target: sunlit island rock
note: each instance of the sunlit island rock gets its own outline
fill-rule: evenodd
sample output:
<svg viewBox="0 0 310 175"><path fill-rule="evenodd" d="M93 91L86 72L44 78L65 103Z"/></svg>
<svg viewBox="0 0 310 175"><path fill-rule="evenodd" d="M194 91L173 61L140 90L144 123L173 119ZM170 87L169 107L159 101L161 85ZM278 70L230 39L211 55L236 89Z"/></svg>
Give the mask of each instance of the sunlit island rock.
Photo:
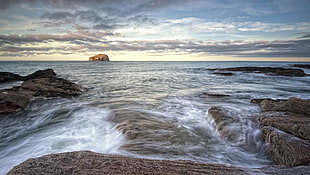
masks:
<svg viewBox="0 0 310 175"><path fill-rule="evenodd" d="M89 61L110 61L108 55L104 54L99 54L91 57L89 57Z"/></svg>

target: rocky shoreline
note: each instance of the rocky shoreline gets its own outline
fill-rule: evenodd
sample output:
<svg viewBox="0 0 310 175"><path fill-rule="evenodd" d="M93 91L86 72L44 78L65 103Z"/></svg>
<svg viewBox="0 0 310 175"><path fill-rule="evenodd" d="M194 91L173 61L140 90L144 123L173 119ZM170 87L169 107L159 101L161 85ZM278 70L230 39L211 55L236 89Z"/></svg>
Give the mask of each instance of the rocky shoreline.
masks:
<svg viewBox="0 0 310 175"><path fill-rule="evenodd" d="M212 164L202 163L184 160L155 160L129 157L118 155L109 155L85 151L51 154L37 158L30 159L14 167L8 174L94 174L306 174L310 172L310 100L291 97L288 99L272 99L268 98L260 99L252 99L251 102L260 106L261 112L255 116L249 116L260 125L262 133L262 138L269 146L269 153L275 165L258 168L253 168L239 167L221 164ZM49 69L23 77L15 74L5 73L6 78L0 78L1 81L24 81L22 85L17 87L0 91L0 113L6 114L19 111L25 108L36 97L67 97L81 94L83 90L80 86L69 81L57 77L53 70ZM157 130L165 129L171 131L169 134L177 134L184 135L182 128L176 128L172 125L167 128L159 122L155 120L144 120L147 116L142 113L138 113L125 111L116 111L110 120L114 123L116 128L130 141L122 148L131 151L142 145L134 141L137 139L147 139L148 137L157 138L151 135ZM208 109L208 113L206 117L212 120L221 137L231 143L239 143L239 133L238 118L229 115L223 107L215 106ZM227 71L229 72L214 72L219 75L230 76L234 74L229 71L237 71L256 73L263 73L269 75L294 76L301 77L307 75L300 69L295 69L289 70L281 68L270 69L269 67L257 68L252 67L250 68L236 68L212 69L212 71ZM230 95L225 94L217 94L205 93L202 95L219 98L224 98ZM145 150L147 154L161 150L153 150ZM137 115L139 120L135 120Z"/></svg>

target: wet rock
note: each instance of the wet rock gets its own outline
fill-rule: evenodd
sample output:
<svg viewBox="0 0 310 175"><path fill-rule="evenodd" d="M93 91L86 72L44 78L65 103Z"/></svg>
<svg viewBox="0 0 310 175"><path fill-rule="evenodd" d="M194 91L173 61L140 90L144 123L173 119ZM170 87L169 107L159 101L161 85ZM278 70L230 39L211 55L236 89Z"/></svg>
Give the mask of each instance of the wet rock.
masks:
<svg viewBox="0 0 310 175"><path fill-rule="evenodd" d="M281 114L283 115L269 116L260 116L258 119L261 125L266 126L271 126L278 129L291 134L295 136L299 137L303 139L310 140L310 118L309 118L302 116L297 115Z"/></svg>
<svg viewBox="0 0 310 175"><path fill-rule="evenodd" d="M231 68L224 68L214 69L210 69L208 70L217 71L237 71L249 73L260 73L268 75L273 75L273 76L277 75L286 76L298 77L302 77L306 76L306 75L302 69L289 69L283 68L265 67L235 67Z"/></svg>
<svg viewBox="0 0 310 175"><path fill-rule="evenodd" d="M262 135L266 142L270 143L270 148L269 150L272 156L273 161L277 164L280 165L285 165L290 167L302 165L310 165L310 144L309 140L304 140L282 131L269 126L266 126L262 128Z"/></svg>
<svg viewBox="0 0 310 175"><path fill-rule="evenodd" d="M224 111L224 110L217 107L211 107L208 111L208 115L214 122L217 132L225 139L231 142L235 143L240 142L241 138L240 137L241 132L240 127L241 129L240 123L237 118L231 117L233 116L228 116Z"/></svg>
<svg viewBox="0 0 310 175"><path fill-rule="evenodd" d="M170 154L177 155L184 154L180 150L176 149L171 145L180 145L186 142L194 143L195 141L188 131L185 128L179 127L173 122L166 119L162 116L139 111L121 110L114 112L110 119L114 123L116 124L116 129L120 131L125 137L128 141L120 147L127 151L134 152L140 154L146 154L150 155L159 154Z"/></svg>
<svg viewBox="0 0 310 175"><path fill-rule="evenodd" d="M262 127L264 140L270 144L270 148L269 150L274 161L277 164L289 166L308 165L310 164L310 141L309 143L310 135L310 100L308 100L291 97L287 100L261 99L254 99L250 101L253 103L259 104L264 112L259 115L258 120Z"/></svg>
<svg viewBox="0 0 310 175"><path fill-rule="evenodd" d="M43 174L47 175L62 174L75 174L79 175L88 174L96 175L107 174L148 174L152 175L159 174L167 174L171 175L184 174L209 175L213 174L224 175L230 174L231 175L269 174L280 174L284 175L295 174L307 174L310 170L310 166L297 167L293 168L289 168L281 166L271 166L259 168L253 168L237 167L229 165L200 163L187 160L160 160L136 158L129 157L118 155L111 155L96 153L88 151L80 151L76 152L71 152L55 154L51 154L36 158L29 159L26 161L14 167L12 170L8 172L8 175L18 175L22 174L24 175Z"/></svg>
<svg viewBox="0 0 310 175"><path fill-rule="evenodd" d="M1 82L16 81L24 81L37 78L46 78L55 77L56 75L56 73L51 69L47 69L45 70L40 70L33 73L29 75L25 76L20 76L20 75L8 72L0 72L0 84Z"/></svg>
<svg viewBox="0 0 310 175"><path fill-rule="evenodd" d="M301 68L310 69L310 64L295 64L291 67L297 67Z"/></svg>
<svg viewBox="0 0 310 175"><path fill-rule="evenodd" d="M55 77L56 75L52 69L42 71L38 71L23 78L25 79L29 79L23 82L21 86L14 87L9 89L0 90L0 114L5 114L15 112L22 110L29 105L33 97L65 97L77 95L82 92L82 88L78 85L67 80ZM31 80L30 78L35 78ZM50 78L43 78L48 77Z"/></svg>
<svg viewBox="0 0 310 175"><path fill-rule="evenodd" d="M226 76L230 76L235 75L233 73L227 72L215 72L212 74Z"/></svg>
<svg viewBox="0 0 310 175"><path fill-rule="evenodd" d="M202 93L202 95L207 96L214 97L218 97L218 98L222 97L226 97L230 95L223 94L209 93Z"/></svg>
<svg viewBox="0 0 310 175"><path fill-rule="evenodd" d="M278 111L289 112L297 114L306 115L310 115L310 100L303 99L292 97L287 100L279 99L276 100L268 98L266 99L252 99L251 102L254 103L259 104L263 111Z"/></svg>
<svg viewBox="0 0 310 175"><path fill-rule="evenodd" d="M66 97L71 96L78 95L82 92L82 88L78 85L67 80L59 78L36 78L38 79L33 79L25 81L25 82L21 84L20 92L25 94L29 94L33 96L46 97Z"/></svg>
<svg viewBox="0 0 310 175"><path fill-rule="evenodd" d="M19 81L23 80L23 77L17 74L12 73L8 72L0 72L0 83L4 82L13 81Z"/></svg>

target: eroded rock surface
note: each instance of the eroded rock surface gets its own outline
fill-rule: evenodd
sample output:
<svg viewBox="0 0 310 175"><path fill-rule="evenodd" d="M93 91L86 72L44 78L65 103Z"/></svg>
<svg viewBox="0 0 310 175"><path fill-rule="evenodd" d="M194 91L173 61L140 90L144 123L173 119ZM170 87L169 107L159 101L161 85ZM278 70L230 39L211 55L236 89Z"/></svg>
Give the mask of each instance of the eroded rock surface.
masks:
<svg viewBox="0 0 310 175"><path fill-rule="evenodd" d="M177 175L181 174L206 175L212 174L225 175L239 175L262 174L280 174L284 175L297 174L307 174L310 170L310 166L289 168L281 166L271 166L253 169L220 164L209 164L196 162L185 160L156 160L136 158L126 157L127 156L101 154L88 151L81 151L77 152L71 152L47 155L37 158L30 159L13 168L7 175L25 175L42 174L46 175L65 174L72 174L81 175L90 174L94 175L109 174L120 174L124 175L139 174L162 174Z"/></svg>
<svg viewBox="0 0 310 175"><path fill-rule="evenodd" d="M254 99L250 102L258 104L261 106L263 113L259 114L258 120L262 127L262 133L263 137L266 142L270 143L270 152L273 160L276 164L290 166L306 165L310 165L310 100L302 99L292 97L287 100L279 99L281 100L267 99Z"/></svg>
<svg viewBox="0 0 310 175"><path fill-rule="evenodd" d="M218 107L211 107L208 111L208 115L214 123L217 131L223 138L231 142L235 143L240 142L241 138L240 139L241 129L241 125L239 121L238 123L238 118L232 116L228 116L223 109L222 109Z"/></svg>
<svg viewBox="0 0 310 175"><path fill-rule="evenodd" d="M163 118L162 116L139 111L119 110L114 113L110 120L116 124L116 129L118 129L125 137L128 140L127 143L122 145L121 148L134 153L153 155L154 154L171 154L178 155L182 154L181 150L176 149L170 145L177 145L184 144L184 141L195 142L190 135L186 128L178 127L176 123Z"/></svg>
<svg viewBox="0 0 310 175"><path fill-rule="evenodd" d="M275 75L287 76L298 77L302 77L306 76L306 75L302 69L291 69L283 68L265 67L234 67L232 68L226 68L210 69L208 70L217 71L237 71L249 73L260 73L270 75L276 76Z"/></svg>

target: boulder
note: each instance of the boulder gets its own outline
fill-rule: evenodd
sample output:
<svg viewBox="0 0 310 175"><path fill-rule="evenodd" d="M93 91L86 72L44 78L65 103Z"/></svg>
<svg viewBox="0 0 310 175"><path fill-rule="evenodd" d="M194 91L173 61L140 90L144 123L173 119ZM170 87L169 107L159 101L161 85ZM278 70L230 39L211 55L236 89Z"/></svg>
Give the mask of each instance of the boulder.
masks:
<svg viewBox="0 0 310 175"><path fill-rule="evenodd" d="M208 115L213 122L218 133L225 139L231 142L236 143L240 142L241 140L241 126L239 121L238 123L238 119L231 116L228 116L224 110L217 107L211 107L208 111Z"/></svg>
<svg viewBox="0 0 310 175"><path fill-rule="evenodd" d="M280 165L285 165L291 167L302 165L310 165L310 144L309 140L305 140L294 136L294 135L289 134L282 131L269 126L266 126L262 128L262 135L266 142L270 143L270 147L269 150L272 156L273 161L277 164Z"/></svg>
<svg viewBox="0 0 310 175"><path fill-rule="evenodd" d="M14 87L9 89L0 90L0 114L5 114L15 112L22 110L29 105L33 97L67 97L77 95L82 92L82 88L78 85L67 80L55 77L56 75L52 69L42 71L38 71L34 73L24 77L23 79L28 79L23 82L21 86Z"/></svg>
<svg viewBox="0 0 310 175"><path fill-rule="evenodd" d="M214 69L210 69L208 70L217 71L237 71L249 73L261 73L263 74L277 76L275 75L287 76L298 77L302 77L306 76L306 75L302 69L290 69L284 68L266 67L234 67L232 68L224 68Z"/></svg>
<svg viewBox="0 0 310 175"><path fill-rule="evenodd" d="M0 83L4 82L13 81L22 81L23 79L23 77L17 74L12 73L8 72L0 72Z"/></svg>
<svg viewBox="0 0 310 175"><path fill-rule="evenodd" d="M29 75L25 76L20 76L20 75L8 72L0 72L0 84L1 82L16 81L24 81L37 78L44 78L55 77L56 75L56 73L51 69L47 69L45 70L40 70L33 73Z"/></svg>
<svg viewBox="0 0 310 175"><path fill-rule="evenodd" d="M127 142L121 146L121 149L135 153L149 155L168 154L179 155L183 153L181 151L170 145L179 145L183 144L186 140L189 142L195 143L195 140L191 136L187 129L176 125L175 123L170 121L166 119L162 116L140 111L122 110L116 110L111 116L110 121L115 123L115 128L123 134L127 140Z"/></svg>
<svg viewBox="0 0 310 175"><path fill-rule="evenodd" d="M96 153L88 151L78 151L76 152L70 152L46 155L41 157L29 159L10 170L7 175L18 175L22 174L25 175L42 174L46 175L63 174L75 174L79 175L88 174L96 175L107 174L150 174L148 175L163 174L173 175L182 174L211 175L215 174L222 175L239 175L262 174L280 174L284 175L297 174L307 174L310 170L310 166L289 168L281 166L270 166L259 168L255 168L237 167L229 165L193 162L188 160L162 160L135 158L118 155L111 155Z"/></svg>
<svg viewBox="0 0 310 175"><path fill-rule="evenodd" d="M259 104L263 111L278 111L289 112L302 115L308 115L310 118L310 100L297 98L293 97L291 97L287 100L283 99L276 99L276 100L268 98L264 99L252 99L251 102L254 103Z"/></svg>
<svg viewBox="0 0 310 175"><path fill-rule="evenodd" d="M250 101L260 105L262 109L263 113L259 114L258 120L261 125L262 129L263 137L266 142L270 144L269 151L273 160L276 164L290 166L306 165L310 165L310 100L302 99L292 97L287 100L279 99L276 100L267 98L268 99L254 99Z"/></svg>
<svg viewBox="0 0 310 175"><path fill-rule="evenodd" d="M110 61L108 55L104 54L99 54L91 57L89 57L89 61Z"/></svg>

